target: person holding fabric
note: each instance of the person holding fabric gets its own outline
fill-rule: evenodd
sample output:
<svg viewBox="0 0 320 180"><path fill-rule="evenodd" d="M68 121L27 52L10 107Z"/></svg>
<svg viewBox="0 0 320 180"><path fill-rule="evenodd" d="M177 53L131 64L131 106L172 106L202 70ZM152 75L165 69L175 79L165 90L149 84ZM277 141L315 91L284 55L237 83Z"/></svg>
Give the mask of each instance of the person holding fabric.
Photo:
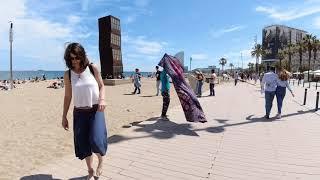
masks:
<svg viewBox="0 0 320 180"><path fill-rule="evenodd" d="M88 170L88 174L87 179L93 179L95 175L99 177L102 173L103 157L106 153L107 149L107 134L104 116L105 102L105 91L103 82L99 72L96 66L92 64L89 64L84 48L78 43L70 43L65 50L64 58L66 66L70 69L64 73L65 93L62 120L62 126L65 130L69 130L69 123L67 117L67 113L73 96L74 111L73 109L73 123L74 141L75 155L81 160L85 159ZM93 167L93 158L92 153L95 153L98 158L98 164L95 174Z"/></svg>
<svg viewBox="0 0 320 180"><path fill-rule="evenodd" d="M286 94L286 90L288 87L288 89L291 93L294 98L294 94L288 82L289 76L289 71L288 73L285 69L281 69L278 74L279 78L278 77L276 92L275 92L277 100L278 114L276 116L277 119L281 119L281 113L283 101Z"/></svg>
<svg viewBox="0 0 320 180"><path fill-rule="evenodd" d="M133 77L133 81L135 89L133 93L132 91L132 94L135 94L138 89L137 95L138 94L139 94L141 93L140 89L141 85L141 75L138 68L136 68L135 71L135 73Z"/></svg>
<svg viewBox="0 0 320 180"><path fill-rule="evenodd" d="M163 68L170 77L174 86L176 92L178 96L183 110L187 121L190 122L199 122L203 123L207 122L206 118L199 101L192 89L186 81L183 72L183 67L181 63L177 57L171 56L165 53L163 57L158 64L159 66L163 67Z"/></svg>
<svg viewBox="0 0 320 180"><path fill-rule="evenodd" d="M165 70L164 70L160 73L161 87L161 93L163 97L163 103L162 110L161 119L165 120L169 120L168 119L166 114L170 103L170 85L169 78Z"/></svg>
<svg viewBox="0 0 320 180"><path fill-rule="evenodd" d="M273 67L269 67L270 71L267 73L265 73L262 79L261 84L261 93L265 92L265 107L266 113L264 117L267 119L269 119L270 114L275 93L277 86L278 80L278 76L279 75L275 74L275 68Z"/></svg>
<svg viewBox="0 0 320 180"><path fill-rule="evenodd" d="M161 83L160 77L161 71L159 70L159 66L156 66L156 75L155 73L156 77L156 87L157 91L156 96L160 95L159 94L160 88L160 81Z"/></svg>

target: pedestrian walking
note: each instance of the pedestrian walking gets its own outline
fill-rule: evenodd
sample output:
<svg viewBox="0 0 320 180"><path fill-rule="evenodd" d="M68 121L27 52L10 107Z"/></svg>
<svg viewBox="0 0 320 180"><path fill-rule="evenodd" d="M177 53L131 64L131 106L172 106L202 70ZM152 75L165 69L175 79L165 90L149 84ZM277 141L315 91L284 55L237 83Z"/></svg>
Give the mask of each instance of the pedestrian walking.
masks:
<svg viewBox="0 0 320 180"><path fill-rule="evenodd" d="M234 77L235 83L235 87L237 85L239 78L239 76L238 72L235 72Z"/></svg>
<svg viewBox="0 0 320 180"><path fill-rule="evenodd" d="M215 96L215 89L214 91L215 82L217 75L216 77L215 71L213 68L211 71L211 75L209 80L210 94L209 96Z"/></svg>
<svg viewBox="0 0 320 180"><path fill-rule="evenodd" d="M133 77L133 81L135 89L133 89L135 90L131 93L134 94L137 92L137 94L140 94L141 92L140 88L141 86L141 75L138 68L136 68L135 71L135 73ZM138 89L138 93L137 91Z"/></svg>
<svg viewBox="0 0 320 180"><path fill-rule="evenodd" d="M204 78L204 76L201 71L198 71L196 76L197 80L197 96L200 97L202 96L202 89Z"/></svg>
<svg viewBox="0 0 320 180"><path fill-rule="evenodd" d="M84 48L78 43L72 43L67 46L64 56L66 66L70 69L64 73L65 93L62 120L62 126L65 130L69 130L69 123L67 119L67 115L72 98L73 97L74 110L73 111L73 123L74 141L75 155L81 160L85 159L87 164L88 172L87 179L93 179L94 175L99 177L102 173L103 158L107 150L107 134L104 116L105 102L105 91L103 82L99 72L96 66L89 63ZM95 174L93 167L93 158L92 153L95 153L98 158L98 164Z"/></svg>
<svg viewBox="0 0 320 180"><path fill-rule="evenodd" d="M266 113L264 117L267 119L269 119L270 114L272 107L273 100L275 95L276 87L277 89L278 76L279 75L275 74L275 68L273 67L269 67L269 72L264 74L261 85L261 93L265 93L265 107Z"/></svg>
<svg viewBox="0 0 320 180"><path fill-rule="evenodd" d="M278 78L279 77L277 82L276 95L277 102L278 114L276 116L277 119L281 119L282 107L284 98L286 94L286 90L288 87L288 89L291 93L294 98L294 94L288 82L289 76L289 72L284 69L281 69L278 74Z"/></svg>
<svg viewBox="0 0 320 180"><path fill-rule="evenodd" d="M161 119L166 120L168 120L167 115L167 113L166 115L170 102L170 84L168 75L166 71L164 70L160 73L161 85L161 94L163 97L163 104L162 108Z"/></svg>
<svg viewBox="0 0 320 180"><path fill-rule="evenodd" d="M161 82L160 77L161 71L159 70L159 66L156 66L156 75L155 73L156 77L156 87L157 91L156 96L160 95L159 94L160 88L160 84Z"/></svg>

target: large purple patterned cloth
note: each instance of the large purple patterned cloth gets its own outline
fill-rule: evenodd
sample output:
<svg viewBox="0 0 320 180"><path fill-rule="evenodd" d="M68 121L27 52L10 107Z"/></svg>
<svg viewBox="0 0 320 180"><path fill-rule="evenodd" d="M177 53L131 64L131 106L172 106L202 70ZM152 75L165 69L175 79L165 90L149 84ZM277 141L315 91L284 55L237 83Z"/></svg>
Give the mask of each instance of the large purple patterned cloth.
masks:
<svg viewBox="0 0 320 180"><path fill-rule="evenodd" d="M166 53L160 61L158 65L164 68L169 76L171 77L173 84L178 96L183 109L187 121L192 122L207 122L204 113L198 100L195 94L189 85L185 80L182 66L179 60L176 58L167 54Z"/></svg>

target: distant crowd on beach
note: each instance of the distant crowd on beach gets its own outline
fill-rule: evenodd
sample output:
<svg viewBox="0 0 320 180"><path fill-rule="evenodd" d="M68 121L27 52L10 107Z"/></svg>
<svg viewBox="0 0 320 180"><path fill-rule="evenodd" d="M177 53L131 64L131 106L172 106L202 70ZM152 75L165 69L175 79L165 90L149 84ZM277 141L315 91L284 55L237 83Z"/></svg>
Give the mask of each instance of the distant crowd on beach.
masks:
<svg viewBox="0 0 320 180"><path fill-rule="evenodd" d="M41 78L41 75L40 77L36 76L37 77L32 77L26 78L22 80L21 79L17 79L13 80L13 86L12 88L16 88L17 86L15 85L30 83L35 83L43 81L46 81L47 79L45 74L43 74ZM54 81L46 88L52 88L57 89L62 88L64 87L63 78L64 77L56 77L57 78L53 79ZM0 90L10 90L11 88L11 85L10 80L0 80Z"/></svg>

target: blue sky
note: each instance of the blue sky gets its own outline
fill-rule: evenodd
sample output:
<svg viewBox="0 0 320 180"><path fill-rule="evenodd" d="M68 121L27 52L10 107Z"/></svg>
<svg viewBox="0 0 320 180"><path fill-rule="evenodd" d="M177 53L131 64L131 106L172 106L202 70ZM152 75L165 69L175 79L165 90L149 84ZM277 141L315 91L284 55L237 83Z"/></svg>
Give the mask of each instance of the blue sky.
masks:
<svg viewBox="0 0 320 180"><path fill-rule="evenodd" d="M240 55L243 55L244 68L250 62L255 61L249 56L256 34L258 43L261 42L262 28L272 24L280 24L305 30L319 37L320 21L320 0L240 0L226 0L222 1L214 0L49 0L5 0L0 3L0 70L9 70L9 48L8 33L10 20L14 21L14 42L13 69L18 70L64 70L63 52L65 42L80 42L86 49L89 59L95 63L99 64L98 38L98 31L97 18L110 15L120 18L122 31L122 51L124 70L130 71L137 67L144 71L153 71L155 66L166 52L173 55L180 51L185 51L185 65L189 67L189 58L193 57L192 68L218 65L218 60L223 57L237 66L242 66Z"/></svg>

